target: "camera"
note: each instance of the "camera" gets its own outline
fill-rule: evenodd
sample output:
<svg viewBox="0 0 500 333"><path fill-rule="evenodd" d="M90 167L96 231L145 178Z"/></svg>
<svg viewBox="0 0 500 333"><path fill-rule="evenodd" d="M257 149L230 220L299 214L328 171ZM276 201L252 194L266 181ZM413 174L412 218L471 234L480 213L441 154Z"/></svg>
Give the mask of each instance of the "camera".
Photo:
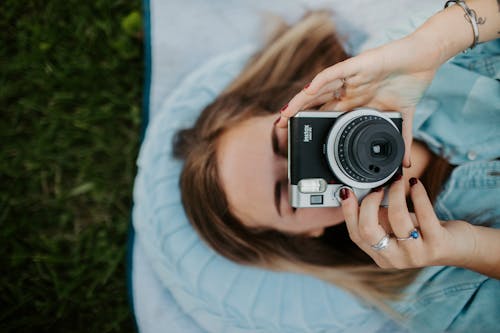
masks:
<svg viewBox="0 0 500 333"><path fill-rule="evenodd" d="M387 185L397 172L402 173L402 161L405 149L401 133L403 121L400 112L382 112L369 108L359 108L348 112L318 111L303 111L288 120L288 164L289 196L291 206L296 208L311 207L340 207L340 190L345 187L351 189L360 201L374 188ZM386 206L386 196L381 204Z"/></svg>

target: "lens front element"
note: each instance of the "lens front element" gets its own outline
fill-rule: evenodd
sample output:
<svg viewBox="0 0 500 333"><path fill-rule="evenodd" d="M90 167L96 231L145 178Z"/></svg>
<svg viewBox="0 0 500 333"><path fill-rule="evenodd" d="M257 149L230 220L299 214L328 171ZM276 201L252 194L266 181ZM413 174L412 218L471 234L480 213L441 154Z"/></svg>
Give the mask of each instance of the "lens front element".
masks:
<svg viewBox="0 0 500 333"><path fill-rule="evenodd" d="M404 153L404 144L401 134L392 120L376 110L362 109L345 113L335 123L330 132L327 143L327 155L332 170L341 181L351 186L362 188L371 188L385 183L395 172L401 164Z"/></svg>

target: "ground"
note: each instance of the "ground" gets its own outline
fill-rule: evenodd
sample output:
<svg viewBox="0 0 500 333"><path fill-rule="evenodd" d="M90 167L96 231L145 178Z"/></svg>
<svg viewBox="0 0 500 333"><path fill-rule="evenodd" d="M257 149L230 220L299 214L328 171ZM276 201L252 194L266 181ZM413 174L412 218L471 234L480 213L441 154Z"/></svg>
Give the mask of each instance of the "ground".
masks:
<svg viewBox="0 0 500 333"><path fill-rule="evenodd" d="M143 40L141 1L109 0L80 1L34 0L28 1L4 0L0 6L0 204L0 327L2 332L133 332L135 328L127 299L126 276L126 243L131 210L131 199L136 157L140 140L141 112L143 77Z"/></svg>

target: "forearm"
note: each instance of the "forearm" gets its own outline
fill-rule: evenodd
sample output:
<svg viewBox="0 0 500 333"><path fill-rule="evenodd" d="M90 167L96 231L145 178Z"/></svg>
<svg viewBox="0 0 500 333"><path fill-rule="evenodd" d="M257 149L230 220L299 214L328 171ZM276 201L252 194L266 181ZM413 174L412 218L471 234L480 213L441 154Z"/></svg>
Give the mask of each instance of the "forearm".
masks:
<svg viewBox="0 0 500 333"><path fill-rule="evenodd" d="M470 225L471 235L475 238L474 249L465 260L464 260L457 265L480 273L489 276L493 278L500 279L500 230L487 227L477 226Z"/></svg>
<svg viewBox="0 0 500 333"><path fill-rule="evenodd" d="M435 49L434 56L438 65L443 63L452 57L471 46L473 44L474 36L472 26L468 20L463 9L457 5L452 5L447 8L437 13L428 20L412 34L419 42L423 46L429 46ZM469 8L475 11L478 24L479 36L479 42L485 42L500 37L500 0L470 0L466 2Z"/></svg>

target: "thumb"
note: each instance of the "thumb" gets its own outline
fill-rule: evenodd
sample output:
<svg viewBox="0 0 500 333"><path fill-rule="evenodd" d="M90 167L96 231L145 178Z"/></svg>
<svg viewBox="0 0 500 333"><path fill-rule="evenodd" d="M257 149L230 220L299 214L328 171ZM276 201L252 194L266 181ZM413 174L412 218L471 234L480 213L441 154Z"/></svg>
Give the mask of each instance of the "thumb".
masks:
<svg viewBox="0 0 500 333"><path fill-rule="evenodd" d="M402 136L404 141L405 147L405 151L403 159L403 166L408 169L411 165L411 148L413 137L412 131L413 123L413 111L408 111L403 113Z"/></svg>

